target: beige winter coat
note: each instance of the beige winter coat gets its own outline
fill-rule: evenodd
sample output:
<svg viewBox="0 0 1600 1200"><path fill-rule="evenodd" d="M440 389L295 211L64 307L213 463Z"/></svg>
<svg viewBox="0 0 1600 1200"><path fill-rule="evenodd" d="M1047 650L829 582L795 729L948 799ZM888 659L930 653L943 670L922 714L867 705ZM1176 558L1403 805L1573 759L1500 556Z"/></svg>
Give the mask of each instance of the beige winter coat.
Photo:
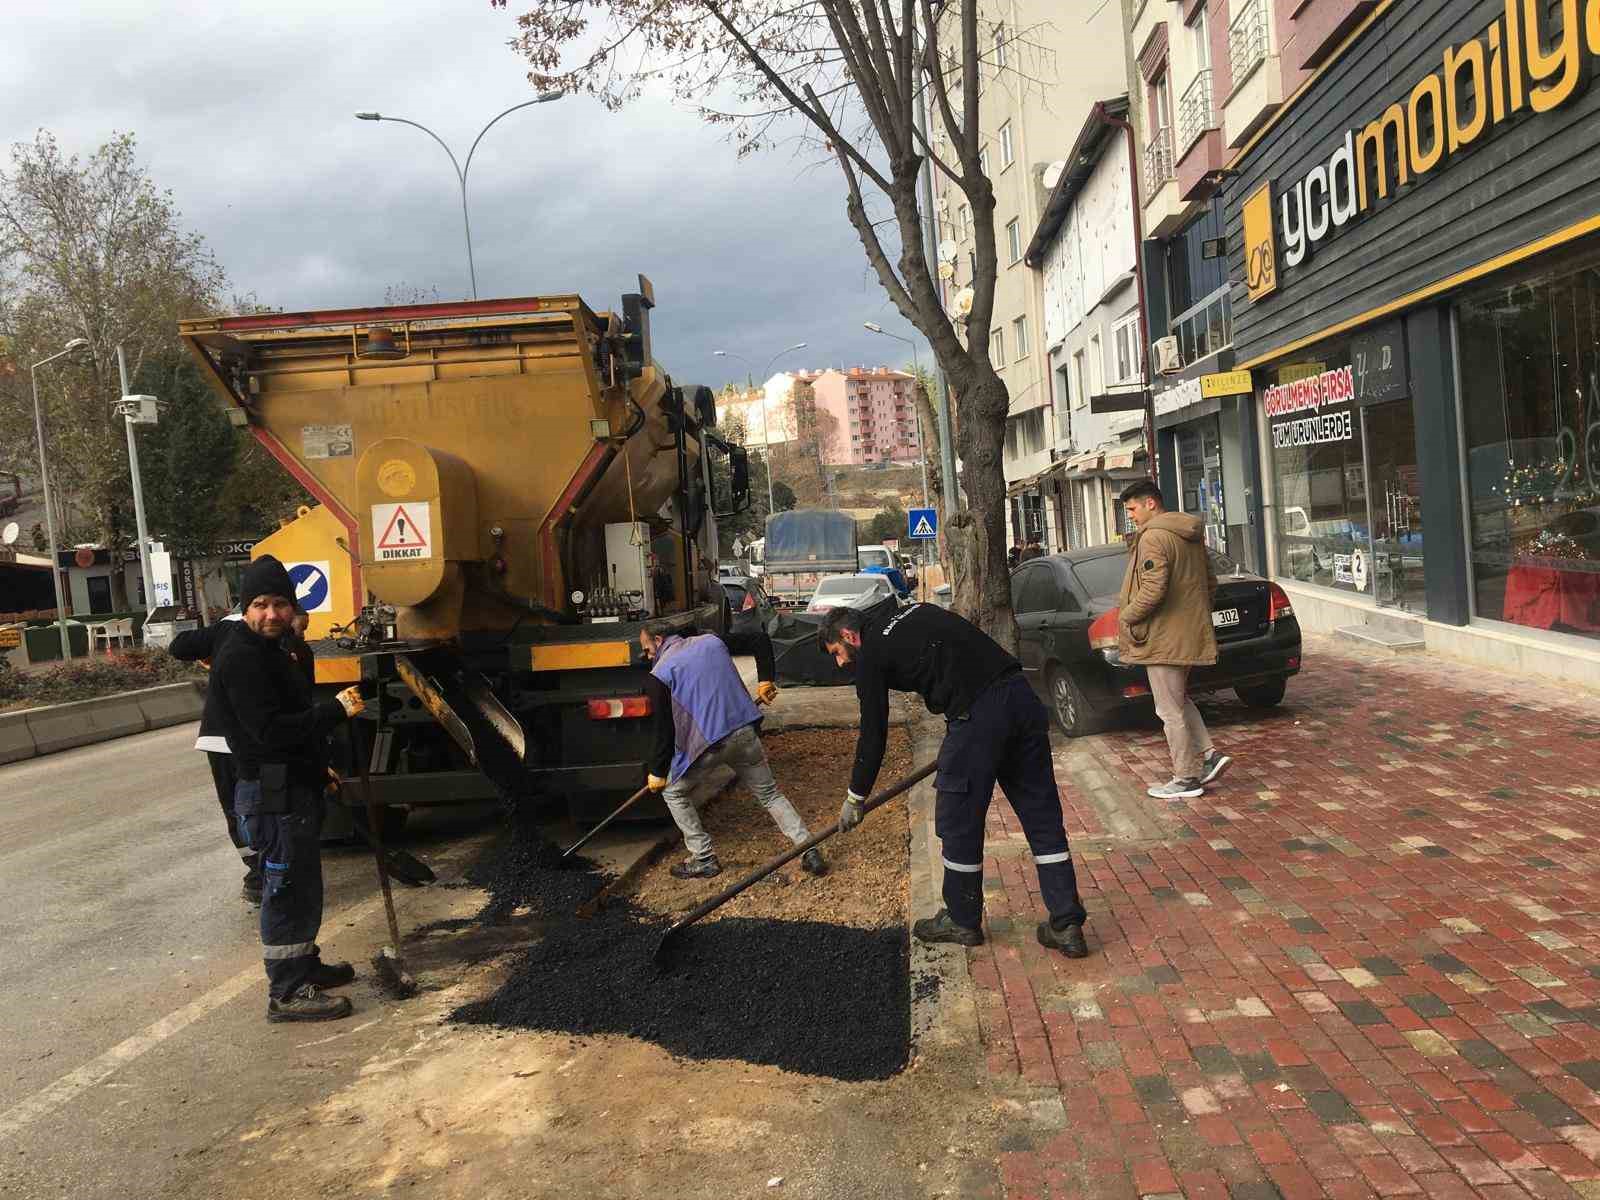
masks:
<svg viewBox="0 0 1600 1200"><path fill-rule="evenodd" d="M1119 653L1129 663L1187 666L1214 665L1218 653L1211 613L1217 581L1203 538L1203 520L1192 514L1164 512L1153 518L1134 540L1120 596Z"/></svg>

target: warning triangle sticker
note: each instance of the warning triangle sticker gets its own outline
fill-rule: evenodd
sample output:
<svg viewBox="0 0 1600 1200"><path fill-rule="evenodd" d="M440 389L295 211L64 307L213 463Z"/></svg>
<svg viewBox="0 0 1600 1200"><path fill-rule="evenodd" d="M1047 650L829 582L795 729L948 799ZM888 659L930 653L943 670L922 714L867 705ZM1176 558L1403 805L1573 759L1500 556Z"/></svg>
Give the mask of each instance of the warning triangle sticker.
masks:
<svg viewBox="0 0 1600 1200"><path fill-rule="evenodd" d="M912 532L912 536L918 538L931 538L935 536L931 524L926 517L921 517L917 522Z"/></svg>
<svg viewBox="0 0 1600 1200"><path fill-rule="evenodd" d="M392 549L415 548L426 545L426 538L415 522L408 513L404 505L396 505L387 527L378 540L378 549Z"/></svg>

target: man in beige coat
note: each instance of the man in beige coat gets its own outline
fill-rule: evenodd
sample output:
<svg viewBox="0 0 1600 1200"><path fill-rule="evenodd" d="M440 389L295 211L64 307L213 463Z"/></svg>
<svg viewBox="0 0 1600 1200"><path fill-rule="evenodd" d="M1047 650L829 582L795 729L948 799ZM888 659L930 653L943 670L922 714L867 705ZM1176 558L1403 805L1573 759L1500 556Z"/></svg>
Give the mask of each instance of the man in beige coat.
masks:
<svg viewBox="0 0 1600 1200"><path fill-rule="evenodd" d="M1124 662L1144 664L1158 715L1163 722L1175 773L1171 782L1149 788L1148 795L1162 799L1196 798L1231 765L1230 757L1217 753L1198 710L1186 692L1190 668L1215 664L1218 654L1212 619L1212 597L1218 584L1203 537L1203 522L1197 515L1166 512L1158 486L1143 479L1125 488L1120 497L1137 530L1130 547L1129 563L1120 594L1119 654Z"/></svg>

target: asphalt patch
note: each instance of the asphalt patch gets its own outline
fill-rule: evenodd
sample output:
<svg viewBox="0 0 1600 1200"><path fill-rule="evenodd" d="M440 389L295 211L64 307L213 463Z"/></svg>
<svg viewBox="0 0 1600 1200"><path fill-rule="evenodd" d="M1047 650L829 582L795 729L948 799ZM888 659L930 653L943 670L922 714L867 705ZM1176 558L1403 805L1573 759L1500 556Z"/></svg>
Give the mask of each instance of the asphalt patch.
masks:
<svg viewBox="0 0 1600 1200"><path fill-rule="evenodd" d="M552 866L560 853L533 835L505 840L467 873L491 894L477 920L492 925L525 908L545 918L544 936L515 957L508 978L492 995L454 1010L450 1019L462 1023L578 1035L618 1034L650 1041L686 1060L733 1059L847 1081L882 1080L903 1070L910 1058L910 983L908 933L904 926L868 929L822 923L734 917L706 920L676 935L670 970L658 970L653 955L669 922L622 900L613 900L589 920L572 915L607 882L591 863L565 869Z"/></svg>

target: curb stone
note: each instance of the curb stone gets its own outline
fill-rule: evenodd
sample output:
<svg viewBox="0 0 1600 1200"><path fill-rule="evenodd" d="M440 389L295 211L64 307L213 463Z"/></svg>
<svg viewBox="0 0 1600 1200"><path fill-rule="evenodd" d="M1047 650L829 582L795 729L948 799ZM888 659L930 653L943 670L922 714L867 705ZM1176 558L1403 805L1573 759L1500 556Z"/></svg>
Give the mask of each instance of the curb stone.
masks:
<svg viewBox="0 0 1600 1200"><path fill-rule="evenodd" d="M203 708L205 694L197 682L183 682L149 689L57 705L22 710L0 716L0 765L197 720Z"/></svg>

